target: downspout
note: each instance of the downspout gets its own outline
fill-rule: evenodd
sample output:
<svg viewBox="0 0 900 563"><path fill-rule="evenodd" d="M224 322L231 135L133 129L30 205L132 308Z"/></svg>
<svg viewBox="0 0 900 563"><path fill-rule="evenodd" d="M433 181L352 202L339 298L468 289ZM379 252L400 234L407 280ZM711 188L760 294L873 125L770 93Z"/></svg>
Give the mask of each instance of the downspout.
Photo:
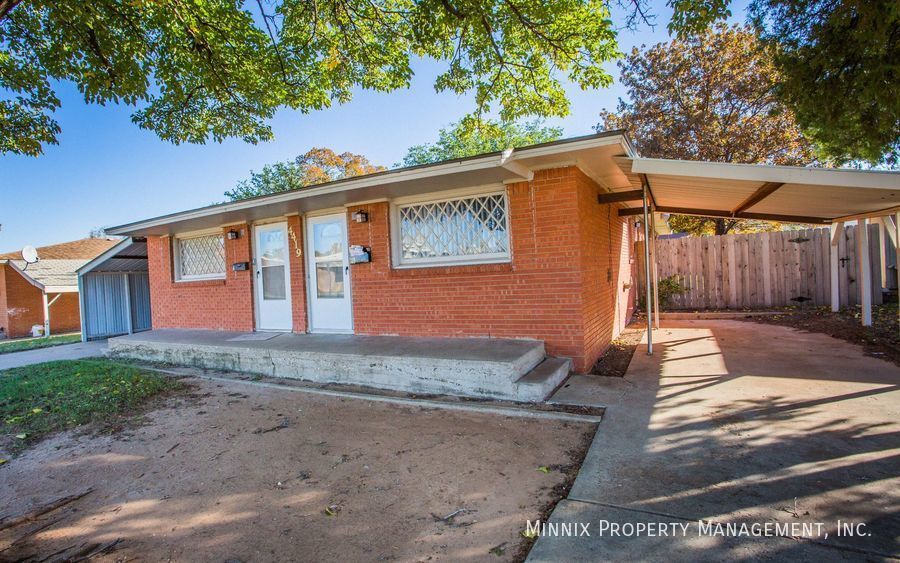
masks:
<svg viewBox="0 0 900 563"><path fill-rule="evenodd" d="M642 183L643 222L644 230L644 248L646 291L645 299L647 316L647 355L653 355L652 334L652 304L650 255L649 246L649 234L648 197L646 183Z"/></svg>

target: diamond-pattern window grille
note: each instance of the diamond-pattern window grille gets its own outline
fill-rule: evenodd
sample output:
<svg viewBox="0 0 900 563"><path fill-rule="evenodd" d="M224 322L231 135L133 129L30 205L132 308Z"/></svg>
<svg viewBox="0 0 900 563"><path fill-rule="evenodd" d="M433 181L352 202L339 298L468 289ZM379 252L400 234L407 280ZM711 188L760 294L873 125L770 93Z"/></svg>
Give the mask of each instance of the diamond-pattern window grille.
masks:
<svg viewBox="0 0 900 563"><path fill-rule="evenodd" d="M224 275L226 270L225 261L224 235L211 235L182 239L178 239L179 249L180 277L184 278L201 277L211 277Z"/></svg>
<svg viewBox="0 0 900 563"><path fill-rule="evenodd" d="M413 262L457 258L488 258L509 256L509 246L505 194L494 194L428 203L406 205L398 207L401 244L401 261Z"/></svg>

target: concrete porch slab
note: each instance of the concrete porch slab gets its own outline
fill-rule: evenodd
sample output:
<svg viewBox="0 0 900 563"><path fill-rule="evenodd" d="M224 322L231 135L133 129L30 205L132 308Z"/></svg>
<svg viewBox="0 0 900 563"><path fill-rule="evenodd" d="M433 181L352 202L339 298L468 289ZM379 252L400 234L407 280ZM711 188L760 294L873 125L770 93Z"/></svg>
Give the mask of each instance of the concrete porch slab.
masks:
<svg viewBox="0 0 900 563"><path fill-rule="evenodd" d="M473 338L411 338L407 337L307 334L283 333L267 340L241 339L245 333L207 330L163 329L109 339L110 355L214 369L252 373L326 383L346 383L416 393L436 393L499 399L529 401L543 400L568 374L568 369L552 373L536 384L533 377L518 383L546 359L543 341Z"/></svg>

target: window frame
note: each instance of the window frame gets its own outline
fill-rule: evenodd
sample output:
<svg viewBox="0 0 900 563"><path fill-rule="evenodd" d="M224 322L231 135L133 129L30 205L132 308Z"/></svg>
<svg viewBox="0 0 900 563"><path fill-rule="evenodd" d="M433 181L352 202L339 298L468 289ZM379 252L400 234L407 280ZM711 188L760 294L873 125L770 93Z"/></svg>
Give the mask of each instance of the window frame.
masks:
<svg viewBox="0 0 900 563"><path fill-rule="evenodd" d="M512 262L512 239L510 225L509 199L506 186L501 184L483 186L393 199L390 203L392 268L397 269L407 269L508 263ZM498 195L503 196L504 220L507 237L507 252L464 256L402 259L400 209L409 206L437 203Z"/></svg>
<svg viewBox="0 0 900 563"><path fill-rule="evenodd" d="M227 276L227 247L226 250L226 255L223 260L223 269L221 273L196 275L182 275L182 261L180 241L198 238L202 238L214 236L222 237L223 241L223 246L227 244L227 239L223 230L218 228L186 233L180 233L172 236L172 245L174 282L187 282L217 280L225 280Z"/></svg>

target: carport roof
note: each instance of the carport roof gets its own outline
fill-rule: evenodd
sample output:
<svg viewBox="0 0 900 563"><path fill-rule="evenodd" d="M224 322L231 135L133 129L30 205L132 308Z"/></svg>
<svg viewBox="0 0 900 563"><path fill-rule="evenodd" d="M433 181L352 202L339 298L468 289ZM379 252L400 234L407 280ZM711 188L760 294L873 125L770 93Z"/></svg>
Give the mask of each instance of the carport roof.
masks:
<svg viewBox="0 0 900 563"><path fill-rule="evenodd" d="M900 174L895 172L718 163L627 157L613 158L623 175L613 192L637 192L646 181L657 211L696 215L778 220L813 223L828 223L864 217L884 216L900 211ZM631 200L624 204L632 209L621 210L620 215L639 213L640 200Z"/></svg>

